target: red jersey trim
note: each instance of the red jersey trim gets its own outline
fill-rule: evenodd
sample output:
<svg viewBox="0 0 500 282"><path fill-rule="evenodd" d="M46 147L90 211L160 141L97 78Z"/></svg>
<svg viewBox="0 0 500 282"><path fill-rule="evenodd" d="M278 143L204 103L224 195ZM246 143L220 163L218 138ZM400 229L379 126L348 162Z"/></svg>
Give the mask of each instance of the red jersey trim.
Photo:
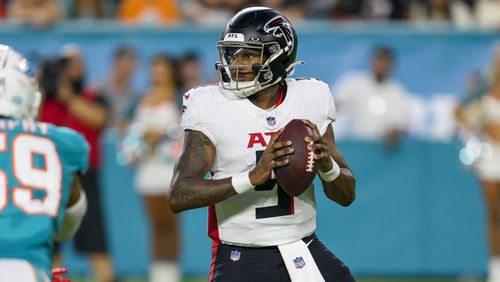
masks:
<svg viewBox="0 0 500 282"><path fill-rule="evenodd" d="M285 86L281 86L280 88L280 92L277 103L276 102L275 108L276 108L280 105L281 105L284 99L285 95L285 88L286 88Z"/></svg>
<svg viewBox="0 0 500 282"><path fill-rule="evenodd" d="M212 243L212 258L210 270L208 282L212 282L213 280L215 264L216 261L217 251L220 244L220 241L217 241L213 240Z"/></svg>

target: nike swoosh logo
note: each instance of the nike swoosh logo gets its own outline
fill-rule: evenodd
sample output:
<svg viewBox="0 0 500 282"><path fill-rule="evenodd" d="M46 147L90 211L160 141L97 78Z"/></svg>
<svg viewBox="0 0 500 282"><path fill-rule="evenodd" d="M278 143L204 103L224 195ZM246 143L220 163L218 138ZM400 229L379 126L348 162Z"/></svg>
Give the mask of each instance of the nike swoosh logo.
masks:
<svg viewBox="0 0 500 282"><path fill-rule="evenodd" d="M312 243L313 239L311 239L307 244L306 242L306 246L308 246Z"/></svg>

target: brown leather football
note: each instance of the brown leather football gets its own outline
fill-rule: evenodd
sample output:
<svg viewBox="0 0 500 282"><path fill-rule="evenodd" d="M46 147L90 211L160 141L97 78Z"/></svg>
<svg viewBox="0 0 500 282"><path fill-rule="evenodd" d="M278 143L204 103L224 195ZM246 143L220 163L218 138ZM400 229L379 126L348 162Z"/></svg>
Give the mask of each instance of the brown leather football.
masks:
<svg viewBox="0 0 500 282"><path fill-rule="evenodd" d="M307 145L304 138L312 134L308 126L298 119L294 119L285 126L283 131L276 141L285 141L290 140L292 143L291 147L295 150L293 153L281 158L289 158L289 162L286 166L274 169L275 176L280 186L291 196L297 196L303 193L309 186L312 182L317 172L313 157L313 153L307 149Z"/></svg>

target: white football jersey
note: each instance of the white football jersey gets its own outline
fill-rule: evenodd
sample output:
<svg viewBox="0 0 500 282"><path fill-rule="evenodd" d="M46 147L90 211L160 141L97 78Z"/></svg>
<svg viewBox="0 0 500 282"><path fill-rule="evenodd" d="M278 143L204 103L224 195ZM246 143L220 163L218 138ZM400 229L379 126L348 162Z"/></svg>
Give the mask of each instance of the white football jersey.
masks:
<svg viewBox="0 0 500 282"><path fill-rule="evenodd" d="M187 130L200 131L208 137L216 148L215 160L211 169L212 179L223 179L254 168L258 157L262 154L271 138L272 133L277 131L293 119L308 119L317 125L322 135L335 119L335 104L327 84L315 79L288 79L286 95L282 103L270 110L261 109L245 98L238 98L218 85L205 86L193 89L184 95L181 125ZM313 233L316 226L316 213L313 183L300 197L292 197L276 184L276 180L271 180L245 193L233 196L209 208L209 236L226 244L257 247L281 245L296 241Z"/></svg>

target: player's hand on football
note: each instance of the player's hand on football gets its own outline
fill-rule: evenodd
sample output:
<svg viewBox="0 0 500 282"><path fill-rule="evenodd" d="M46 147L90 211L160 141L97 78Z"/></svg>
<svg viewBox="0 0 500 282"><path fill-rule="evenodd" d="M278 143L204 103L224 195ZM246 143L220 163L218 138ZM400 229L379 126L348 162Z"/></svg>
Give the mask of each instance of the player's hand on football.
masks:
<svg viewBox="0 0 500 282"><path fill-rule="evenodd" d="M262 184L269 178L273 169L287 165L289 161L288 158L283 158L279 160L276 159L293 153L294 149L289 146L292 144L290 140L284 141L276 142L277 137L280 135L283 130L281 129L273 135L267 147L260 158L256 165L254 169L250 171L249 175L250 181L254 186Z"/></svg>
<svg viewBox="0 0 500 282"><path fill-rule="evenodd" d="M318 166L318 169L323 172L326 172L332 169L333 165L330 158L330 154L328 146L322 137L316 125L308 120L304 119L302 120L312 131L312 135L305 137L305 142L308 143L307 149L314 152L314 158ZM312 142L312 144L308 144Z"/></svg>

